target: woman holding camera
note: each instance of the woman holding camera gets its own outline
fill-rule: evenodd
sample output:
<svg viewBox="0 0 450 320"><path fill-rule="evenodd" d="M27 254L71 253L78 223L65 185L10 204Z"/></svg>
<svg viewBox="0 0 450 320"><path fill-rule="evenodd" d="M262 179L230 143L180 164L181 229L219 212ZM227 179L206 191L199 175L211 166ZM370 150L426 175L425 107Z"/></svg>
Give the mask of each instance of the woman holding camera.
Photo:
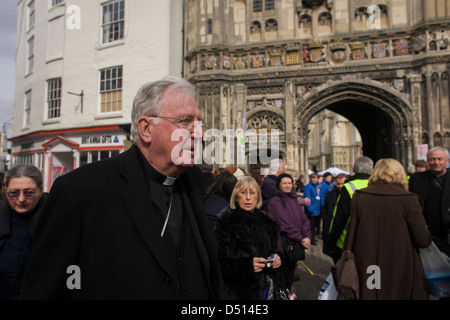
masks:
<svg viewBox="0 0 450 320"><path fill-rule="evenodd" d="M252 177L246 176L236 183L230 202L230 209L217 220L216 230L219 246L219 257L226 289L228 296L232 299L251 300L280 299L279 292L286 288L280 268L282 263L277 244L279 236L279 226L268 214L260 210L262 199L258 183Z"/></svg>

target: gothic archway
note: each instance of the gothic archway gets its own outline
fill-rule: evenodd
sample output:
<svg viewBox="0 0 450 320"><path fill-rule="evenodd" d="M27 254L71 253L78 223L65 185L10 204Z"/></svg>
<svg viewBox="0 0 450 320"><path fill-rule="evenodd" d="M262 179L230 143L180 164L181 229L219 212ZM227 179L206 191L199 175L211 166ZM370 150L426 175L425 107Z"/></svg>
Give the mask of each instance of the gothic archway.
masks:
<svg viewBox="0 0 450 320"><path fill-rule="evenodd" d="M246 114L247 120L247 130L251 130L258 135L262 133L267 134L267 148L257 148L257 154L255 158L259 159L256 164L255 161L249 161L250 155L247 150L246 154L247 163L249 164L248 169L251 174L261 174L261 167L269 167L269 159L278 158L286 159L285 144L286 146L285 129L285 120L281 111L281 104L277 106L275 102L271 107L269 103L264 103L265 106L259 106L250 111ZM273 144L271 133L275 130L277 131L277 143Z"/></svg>
<svg viewBox="0 0 450 320"><path fill-rule="evenodd" d="M363 143L363 153L375 161L381 158L390 157L397 159L406 167L413 162L414 139L413 134L413 114L411 106L402 94L387 86L372 80L352 80L330 81L323 85L312 90L298 101L295 112L299 138L299 157L300 161L299 166L302 172L308 172L308 124L312 117L323 109L328 109L349 119L359 130Z"/></svg>

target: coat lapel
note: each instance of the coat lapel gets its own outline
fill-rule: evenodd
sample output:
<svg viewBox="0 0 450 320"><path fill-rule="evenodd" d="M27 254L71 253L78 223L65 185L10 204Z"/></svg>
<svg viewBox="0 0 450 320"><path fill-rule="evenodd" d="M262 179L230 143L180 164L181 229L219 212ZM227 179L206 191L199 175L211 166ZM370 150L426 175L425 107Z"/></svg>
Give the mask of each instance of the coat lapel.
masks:
<svg viewBox="0 0 450 320"><path fill-rule="evenodd" d="M170 277L176 278L176 266L173 264L172 255L167 254L176 250L175 245L168 232L161 239L161 231L163 227L164 221L158 209L149 198L148 191L148 187L136 151L134 146L120 158L120 163L121 173L128 182L121 188L121 195L130 216L136 227L136 228L146 245L160 265Z"/></svg>

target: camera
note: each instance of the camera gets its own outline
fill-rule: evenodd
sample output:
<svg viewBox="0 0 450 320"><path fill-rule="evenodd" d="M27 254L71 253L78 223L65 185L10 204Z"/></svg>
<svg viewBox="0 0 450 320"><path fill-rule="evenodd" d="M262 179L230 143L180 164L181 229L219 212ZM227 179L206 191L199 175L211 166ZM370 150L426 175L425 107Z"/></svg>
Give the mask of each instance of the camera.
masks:
<svg viewBox="0 0 450 320"><path fill-rule="evenodd" d="M271 258L266 259L265 264L267 268L270 268L271 267L271 263L272 263L274 259L274 255L272 253L270 257Z"/></svg>

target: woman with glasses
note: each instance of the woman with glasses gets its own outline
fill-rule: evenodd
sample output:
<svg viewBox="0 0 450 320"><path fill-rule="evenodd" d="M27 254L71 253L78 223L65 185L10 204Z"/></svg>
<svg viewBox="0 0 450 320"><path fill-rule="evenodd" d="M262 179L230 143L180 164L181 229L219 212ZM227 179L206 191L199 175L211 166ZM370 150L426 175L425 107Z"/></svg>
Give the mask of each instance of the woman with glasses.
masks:
<svg viewBox="0 0 450 320"><path fill-rule="evenodd" d="M235 185L230 201L230 209L223 214L217 221L215 229L219 245L219 257L228 298L240 300L254 300L275 299L279 298L279 292L286 288L283 279L283 275L280 267L282 263L277 243L279 236L279 226L268 214L258 209L262 206L262 197L258 183L252 177L244 176Z"/></svg>
<svg viewBox="0 0 450 320"><path fill-rule="evenodd" d="M5 183L6 198L0 200L0 300L16 300L20 298L20 294L22 283L22 275L28 263L31 252L35 226L44 202L43 181L41 172L34 165L17 165L9 170L6 174Z"/></svg>

